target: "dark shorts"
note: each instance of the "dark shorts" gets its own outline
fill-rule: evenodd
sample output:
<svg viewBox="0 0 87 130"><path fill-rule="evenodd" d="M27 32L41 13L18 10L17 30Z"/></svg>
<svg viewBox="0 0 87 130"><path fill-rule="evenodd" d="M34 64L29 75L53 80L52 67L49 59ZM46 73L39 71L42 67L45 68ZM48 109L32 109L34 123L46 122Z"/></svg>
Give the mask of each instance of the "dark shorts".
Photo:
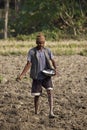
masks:
<svg viewBox="0 0 87 130"><path fill-rule="evenodd" d="M31 91L32 95L37 96L41 95L42 91L42 87L46 88L44 89L52 90L53 88L52 81L50 77L48 77L42 80L33 79L32 84L32 90Z"/></svg>

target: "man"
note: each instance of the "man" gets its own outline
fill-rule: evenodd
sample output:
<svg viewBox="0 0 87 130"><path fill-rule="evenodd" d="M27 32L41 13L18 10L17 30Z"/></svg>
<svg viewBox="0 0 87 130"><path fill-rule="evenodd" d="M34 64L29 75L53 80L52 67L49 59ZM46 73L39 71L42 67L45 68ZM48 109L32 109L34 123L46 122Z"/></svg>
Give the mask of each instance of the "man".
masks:
<svg viewBox="0 0 87 130"><path fill-rule="evenodd" d="M45 46L45 36L41 33L39 33L36 38L36 47L30 49L28 53L27 62L21 74L17 77L17 81L22 79L22 78L26 73L29 69L31 66L30 75L31 79L32 77L32 88L31 92L33 96L34 94L34 100L35 110L35 114L37 114L38 110L38 108L39 98L42 92L42 86L46 89L48 97L49 107L50 107L49 116L50 118L54 118L55 116L53 112L53 87L51 77L47 76L46 76L42 73L42 69L43 70L46 68L50 69L51 67L50 60L51 62L53 67L54 67L56 73L56 66L52 52L47 48L43 47Z"/></svg>

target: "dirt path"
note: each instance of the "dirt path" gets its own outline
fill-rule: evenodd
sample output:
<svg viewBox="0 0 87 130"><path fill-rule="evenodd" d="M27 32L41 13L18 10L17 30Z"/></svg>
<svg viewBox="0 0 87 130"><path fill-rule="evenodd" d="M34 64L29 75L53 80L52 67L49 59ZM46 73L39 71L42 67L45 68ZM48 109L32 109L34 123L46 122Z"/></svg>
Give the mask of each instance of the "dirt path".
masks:
<svg viewBox="0 0 87 130"><path fill-rule="evenodd" d="M43 94L41 98L40 97L40 102L39 115L34 115L33 97L32 97L30 92L31 90L31 81L28 77L28 72L25 77L20 83L15 81L15 79L18 73L21 72L26 62L26 57L24 56L0 56L0 74L3 78L2 82L0 84L0 130L36 130L34 129L41 130L87 130L87 57L79 56L80 55L76 55L74 56L61 56L55 57L55 58L60 75L60 76L53 77L54 89L54 112L57 116L56 118L52 119L48 119L49 110L46 92L43 88Z"/></svg>

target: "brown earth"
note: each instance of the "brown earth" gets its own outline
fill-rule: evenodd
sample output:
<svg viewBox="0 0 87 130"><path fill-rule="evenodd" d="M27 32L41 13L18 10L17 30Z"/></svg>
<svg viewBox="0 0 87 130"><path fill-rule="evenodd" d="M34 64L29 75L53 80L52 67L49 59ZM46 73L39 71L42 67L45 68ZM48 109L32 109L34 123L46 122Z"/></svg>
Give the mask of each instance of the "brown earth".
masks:
<svg viewBox="0 0 87 130"><path fill-rule="evenodd" d="M21 72L26 62L26 57L24 56L0 56L0 74L3 78L0 84L0 130L36 130L34 129L41 130L87 130L87 57L83 56L75 55L71 56L59 56L55 57L55 59L57 63L57 67L59 71L60 75L59 77L57 76L53 77L54 89L54 112L57 117L53 119L49 119L48 117L49 113L49 109L48 105L47 96L45 89L43 89L43 94L41 98L40 99L40 103L39 114L37 115L34 114L34 111L33 98L30 93L31 89L31 80L28 75L30 75L27 73L21 82L16 82L15 79L19 73L20 72Z"/></svg>

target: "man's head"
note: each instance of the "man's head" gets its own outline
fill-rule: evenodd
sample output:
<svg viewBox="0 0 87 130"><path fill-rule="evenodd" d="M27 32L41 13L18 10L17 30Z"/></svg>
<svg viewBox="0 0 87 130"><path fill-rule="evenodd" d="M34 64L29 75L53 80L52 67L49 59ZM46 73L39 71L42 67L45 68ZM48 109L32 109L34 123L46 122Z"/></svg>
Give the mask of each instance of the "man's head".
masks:
<svg viewBox="0 0 87 130"><path fill-rule="evenodd" d="M39 33L36 38L36 43L39 48L40 48L44 47L45 41L45 36L41 33Z"/></svg>

